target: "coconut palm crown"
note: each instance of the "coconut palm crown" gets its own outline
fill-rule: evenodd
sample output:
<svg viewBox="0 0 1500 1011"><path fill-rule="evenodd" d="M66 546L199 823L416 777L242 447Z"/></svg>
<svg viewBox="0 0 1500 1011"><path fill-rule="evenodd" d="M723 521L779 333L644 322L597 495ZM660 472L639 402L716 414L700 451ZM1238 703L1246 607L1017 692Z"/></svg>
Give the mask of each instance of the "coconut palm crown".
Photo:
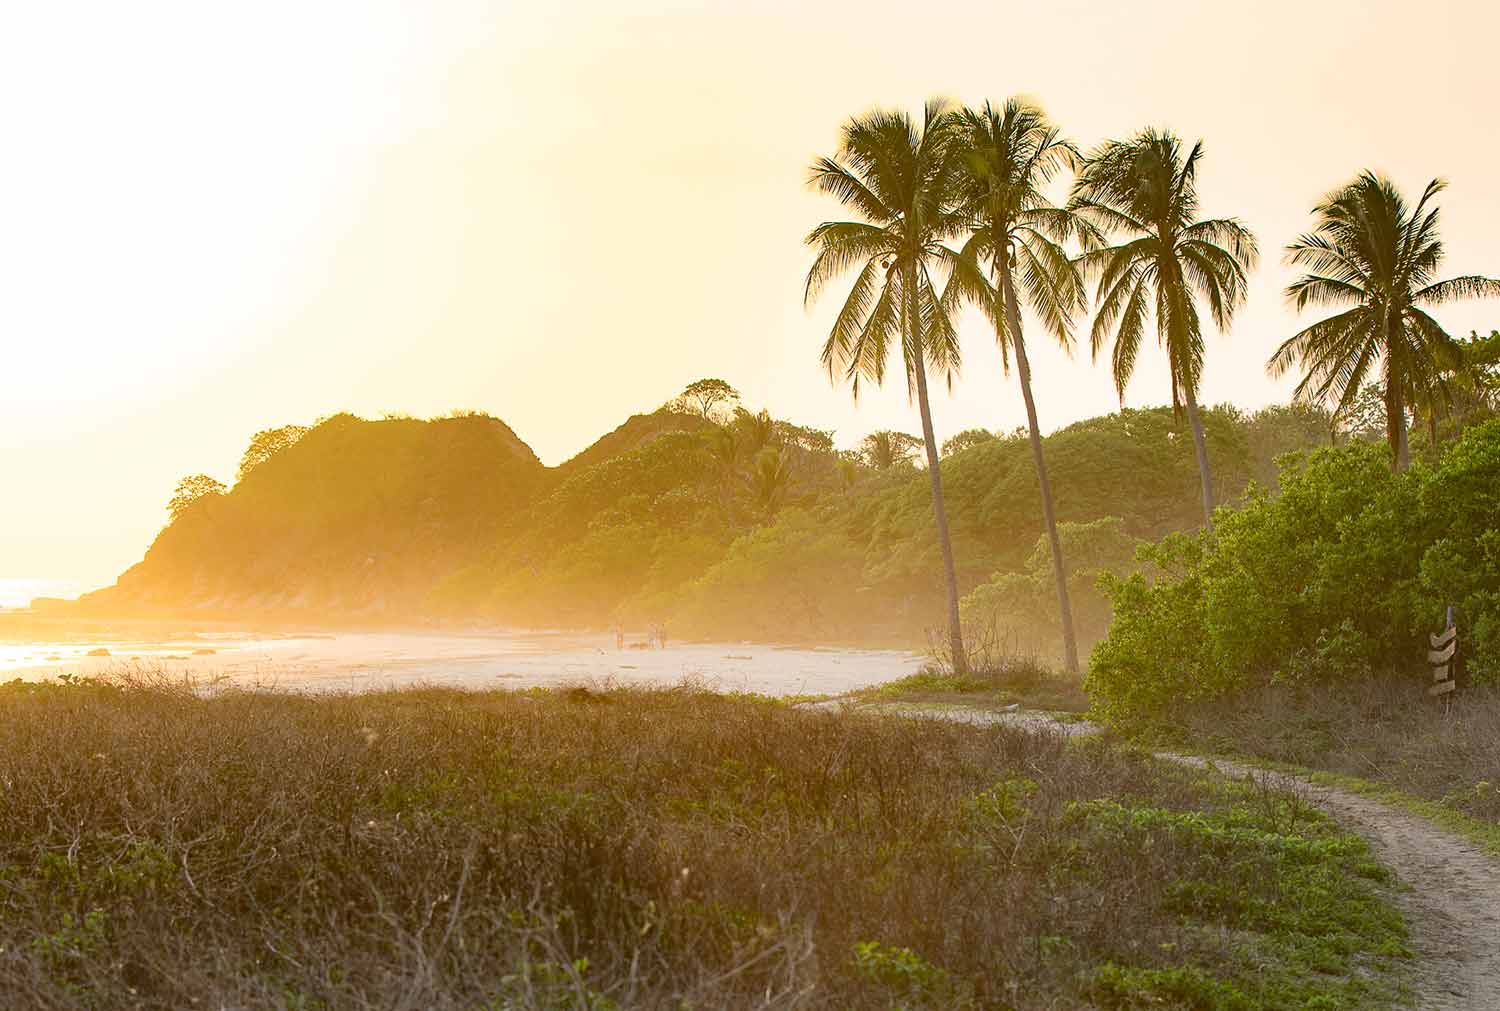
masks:
<svg viewBox="0 0 1500 1011"><path fill-rule="evenodd" d="M1463 364L1462 348L1426 310L1460 299L1500 295L1500 281L1476 275L1434 280L1444 249L1438 233L1439 211L1433 200L1446 184L1437 178L1428 184L1415 207L1410 207L1391 181L1368 171L1327 196L1315 209L1315 228L1287 247L1286 262L1308 270L1285 290L1288 298L1298 311L1311 307L1340 308L1282 343L1268 362L1268 371L1277 377L1300 365L1305 372L1294 392L1299 399L1331 403L1337 416L1348 412L1373 370L1380 371L1393 469L1403 470L1410 464L1406 415L1415 404L1445 401L1448 377Z"/></svg>

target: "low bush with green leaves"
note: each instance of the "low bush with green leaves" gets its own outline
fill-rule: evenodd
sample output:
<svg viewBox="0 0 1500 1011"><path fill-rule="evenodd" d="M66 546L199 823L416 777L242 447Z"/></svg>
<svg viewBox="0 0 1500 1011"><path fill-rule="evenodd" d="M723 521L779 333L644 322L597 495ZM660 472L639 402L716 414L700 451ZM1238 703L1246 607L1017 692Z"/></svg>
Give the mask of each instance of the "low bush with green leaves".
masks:
<svg viewBox="0 0 1500 1011"><path fill-rule="evenodd" d="M1455 604L1469 673L1479 683L1500 678L1500 434L1500 420L1469 429L1434 463L1418 463L1405 473L1393 474L1383 447L1362 444L1320 450L1284 460L1278 496L1256 491L1241 507L1219 509L1214 534L1173 534L1141 551L1155 574L1103 579L1115 610L1109 636L1094 649L1087 684L1098 716L1117 727L1138 727L1162 721L1185 705L1227 698L1276 683L1345 681L1373 670L1408 673L1414 681L1426 678L1427 635L1442 628L1447 605Z"/></svg>

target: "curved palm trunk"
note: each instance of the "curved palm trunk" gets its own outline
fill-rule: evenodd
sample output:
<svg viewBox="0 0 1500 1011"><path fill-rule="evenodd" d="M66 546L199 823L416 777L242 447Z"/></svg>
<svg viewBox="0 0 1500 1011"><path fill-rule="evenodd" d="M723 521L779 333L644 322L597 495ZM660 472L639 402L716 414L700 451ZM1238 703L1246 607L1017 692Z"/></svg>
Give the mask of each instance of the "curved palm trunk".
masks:
<svg viewBox="0 0 1500 1011"><path fill-rule="evenodd" d="M949 646L955 674L967 674L969 669L962 638L956 570L943 494L938 451L931 415L926 377L920 318L916 303L917 284L911 283L903 314L916 352L914 369L931 489L934 515L943 563L947 597Z"/></svg>
<svg viewBox="0 0 1500 1011"><path fill-rule="evenodd" d="M1213 533L1213 513L1214 503L1211 476L1204 432L1194 390L1184 383L1183 393L1188 417L1193 436L1197 461L1200 473L1202 503L1205 520L1205 528L1209 533Z"/></svg>
<svg viewBox="0 0 1500 1011"><path fill-rule="evenodd" d="M1044 522L1050 546L1063 635L1066 670L1072 674L1079 672L1078 652L1061 545L1056 523L1054 506L1031 385L1029 365L1022 336L1019 312L1012 279L1007 269L1003 276L1007 322L1011 331L1019 378L1028 419L1029 438L1039 485Z"/></svg>

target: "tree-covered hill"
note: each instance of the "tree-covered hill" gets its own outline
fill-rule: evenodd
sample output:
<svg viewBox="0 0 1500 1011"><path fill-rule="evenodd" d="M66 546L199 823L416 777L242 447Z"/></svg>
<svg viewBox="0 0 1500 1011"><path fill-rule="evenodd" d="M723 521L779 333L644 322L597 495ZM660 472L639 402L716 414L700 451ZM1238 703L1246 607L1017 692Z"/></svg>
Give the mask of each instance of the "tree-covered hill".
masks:
<svg viewBox="0 0 1500 1011"><path fill-rule="evenodd" d="M712 423L699 416L681 411L661 410L648 414L632 415L627 421L557 467L554 472L561 477L574 474L638 448L661 435L671 432L697 431Z"/></svg>
<svg viewBox="0 0 1500 1011"><path fill-rule="evenodd" d="M85 597L81 606L90 612L107 614L188 610L228 616L256 614L323 616L379 614L402 618L418 615L433 583L500 538L512 535L517 518L548 482L548 470L504 422L478 415L421 421L410 419L367 421L345 414L331 417L253 467L227 493L209 492L182 506L139 563L123 574L116 585Z"/></svg>
<svg viewBox="0 0 1500 1011"><path fill-rule="evenodd" d="M201 475L185 481L172 505L174 518L118 584L84 598L79 609L98 615L189 613L314 621L453 621L536 627L605 627L614 623L666 623L676 634L774 639L873 638L914 641L941 617L942 595L930 518L930 483L906 456L835 450L830 434L738 408L702 416L676 405L629 421L560 467L547 468L503 422L485 416L367 421L341 414L306 430L290 427L257 434L232 489ZM1123 411L1071 425L1046 439L1060 521L1069 528L1114 516L1111 536L1125 544L1198 524L1197 472L1190 434L1167 408ZM1028 572L1042 528L1036 478L1024 437L971 438L942 461L963 593ZM1219 496L1233 501L1254 481L1272 483L1276 454L1326 441L1327 417L1313 411L1275 407L1251 416L1222 407L1204 413Z"/></svg>

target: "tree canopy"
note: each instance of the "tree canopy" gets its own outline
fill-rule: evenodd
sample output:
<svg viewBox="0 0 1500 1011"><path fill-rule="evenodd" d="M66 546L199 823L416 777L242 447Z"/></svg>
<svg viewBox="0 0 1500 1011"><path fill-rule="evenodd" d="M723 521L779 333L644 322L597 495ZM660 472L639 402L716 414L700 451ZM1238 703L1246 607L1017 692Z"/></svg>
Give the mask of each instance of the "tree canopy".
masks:
<svg viewBox="0 0 1500 1011"><path fill-rule="evenodd" d="M707 420L714 420L721 410L728 409L739 402L741 398L738 391L726 381L716 378L704 378L690 383L678 397L678 403Z"/></svg>
<svg viewBox="0 0 1500 1011"><path fill-rule="evenodd" d="M227 490L223 483L206 474L195 474L181 479L177 485L167 507L170 519L174 522L182 518L194 504L208 497L222 496Z"/></svg>
<svg viewBox="0 0 1500 1011"><path fill-rule="evenodd" d="M260 431L253 436L241 459L236 476L236 483L243 481L248 474L257 467L274 456L290 447L308 433L309 429L304 426L292 424Z"/></svg>
<svg viewBox="0 0 1500 1011"><path fill-rule="evenodd" d="M1281 344L1268 363L1269 372L1278 376L1300 366L1304 373L1294 392L1302 399L1329 403L1339 415L1348 414L1373 371L1380 369L1387 436L1396 469L1405 469L1410 460L1406 415L1417 404L1448 399L1451 375L1464 366L1463 350L1427 310L1463 298L1500 295L1500 281L1471 274L1438 281L1435 274L1445 252L1438 231L1439 212L1433 201L1446 185L1435 178L1412 207L1390 180L1368 171L1332 193L1314 208L1315 228L1287 247L1287 263L1307 270L1285 290L1296 309L1333 308L1339 311L1310 325Z"/></svg>

